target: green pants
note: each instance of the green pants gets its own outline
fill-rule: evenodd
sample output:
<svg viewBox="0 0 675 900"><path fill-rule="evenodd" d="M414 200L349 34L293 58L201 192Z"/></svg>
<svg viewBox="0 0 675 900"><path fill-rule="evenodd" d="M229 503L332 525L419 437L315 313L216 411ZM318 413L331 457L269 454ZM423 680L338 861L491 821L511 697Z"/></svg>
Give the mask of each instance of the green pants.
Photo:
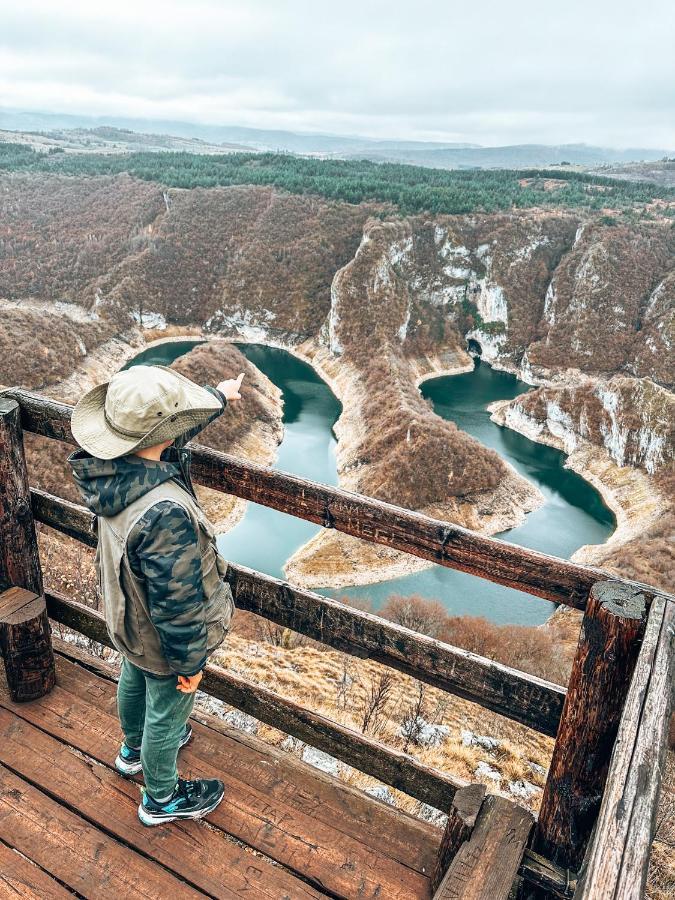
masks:
<svg viewBox="0 0 675 900"><path fill-rule="evenodd" d="M178 676L150 677L123 657L120 679L118 683L117 698L118 713L126 745L141 750L141 760L147 792L155 799L162 801L172 793L177 781L177 754L186 723L194 705L195 693L185 693L177 690Z"/></svg>

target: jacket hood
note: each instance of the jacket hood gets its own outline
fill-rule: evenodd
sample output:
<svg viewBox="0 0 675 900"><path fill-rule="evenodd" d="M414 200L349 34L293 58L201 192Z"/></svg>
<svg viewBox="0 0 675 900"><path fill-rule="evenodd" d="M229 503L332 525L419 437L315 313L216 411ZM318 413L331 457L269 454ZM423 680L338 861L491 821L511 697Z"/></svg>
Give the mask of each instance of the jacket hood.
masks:
<svg viewBox="0 0 675 900"><path fill-rule="evenodd" d="M113 516L120 512L130 504L149 491L171 478L180 477L179 469L173 462L155 461L132 455L106 460L93 457L81 449L68 457L75 481L82 495L83 501L92 512L101 516Z"/></svg>

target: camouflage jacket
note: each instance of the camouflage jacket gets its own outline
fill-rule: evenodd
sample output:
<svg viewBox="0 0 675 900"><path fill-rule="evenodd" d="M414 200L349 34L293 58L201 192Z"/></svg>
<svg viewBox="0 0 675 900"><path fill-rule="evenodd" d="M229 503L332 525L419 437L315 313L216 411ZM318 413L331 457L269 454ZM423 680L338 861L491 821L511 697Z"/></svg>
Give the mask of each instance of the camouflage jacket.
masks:
<svg viewBox="0 0 675 900"><path fill-rule="evenodd" d="M150 508L133 528L127 541L127 554L133 574L144 580L152 622L158 633L163 653L171 670L177 674L194 675L205 666L207 633L204 612L201 560L197 533L184 508L171 500L162 500ZM177 438L163 453L159 462L132 455L102 461L80 449L69 456L74 478L88 507L98 516L113 516L153 488L172 478L194 495L190 474L190 451L185 445L223 412L227 402L222 393L212 388L207 388L223 402L222 409L214 413L207 422Z"/></svg>

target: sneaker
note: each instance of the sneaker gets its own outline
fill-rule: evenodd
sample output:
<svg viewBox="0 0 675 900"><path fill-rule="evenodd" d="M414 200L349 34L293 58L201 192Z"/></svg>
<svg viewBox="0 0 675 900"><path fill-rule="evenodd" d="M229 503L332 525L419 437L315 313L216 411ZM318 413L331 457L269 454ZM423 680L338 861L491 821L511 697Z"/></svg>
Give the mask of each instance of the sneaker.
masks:
<svg viewBox="0 0 675 900"><path fill-rule="evenodd" d="M129 748L124 742L114 763L117 772L126 777L131 777L142 772L141 760L141 753L140 749ZM179 750L188 743L192 736L192 728L190 724L186 723L184 734L180 741Z"/></svg>
<svg viewBox="0 0 675 900"><path fill-rule="evenodd" d="M144 826L153 826L173 821L179 819L199 819L214 810L224 797L224 785L222 781L215 779L208 779L186 780L179 778L172 796L162 803L155 801L145 790L138 811L138 816Z"/></svg>

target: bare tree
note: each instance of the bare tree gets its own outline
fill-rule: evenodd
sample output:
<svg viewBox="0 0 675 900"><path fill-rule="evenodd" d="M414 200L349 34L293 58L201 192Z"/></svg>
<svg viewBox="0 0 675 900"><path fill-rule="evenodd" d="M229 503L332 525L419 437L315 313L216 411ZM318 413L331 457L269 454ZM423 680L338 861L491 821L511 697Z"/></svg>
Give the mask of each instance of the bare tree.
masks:
<svg viewBox="0 0 675 900"><path fill-rule="evenodd" d="M361 725L361 729L364 734L370 732L375 735L381 732L389 718L387 714L387 707L390 700L393 686L393 677L390 672L384 671L375 676L371 676L363 706Z"/></svg>
<svg viewBox="0 0 675 900"><path fill-rule="evenodd" d="M404 716L401 729L405 740L403 750L407 752L410 744L418 745L420 742L420 736L425 723L424 715L426 695L426 686L422 683L418 681L418 690L416 699L410 706Z"/></svg>

